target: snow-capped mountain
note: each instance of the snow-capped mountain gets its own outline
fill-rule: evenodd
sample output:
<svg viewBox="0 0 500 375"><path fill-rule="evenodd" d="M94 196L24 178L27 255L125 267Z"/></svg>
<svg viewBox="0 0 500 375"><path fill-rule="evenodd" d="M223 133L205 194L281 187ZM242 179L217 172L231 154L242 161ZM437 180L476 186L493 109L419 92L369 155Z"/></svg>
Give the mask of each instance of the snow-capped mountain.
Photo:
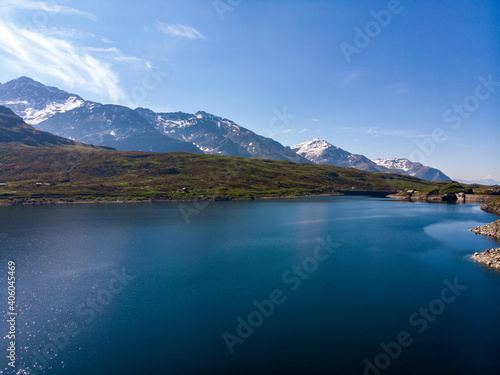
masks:
<svg viewBox="0 0 500 375"><path fill-rule="evenodd" d="M407 159L403 158L396 158L386 159L376 158L378 159L373 159L373 162L379 165L389 169L393 169L402 170L406 172L412 169L415 163L412 162Z"/></svg>
<svg viewBox="0 0 500 375"><path fill-rule="evenodd" d="M304 142L292 147L298 154L317 164L325 164L345 167L349 167L373 172L392 173L407 175L433 181L445 181L451 179L439 170L417 163L412 162L407 159L400 158L386 159L374 159L373 161L362 155L352 154L335 146L323 140L317 138L310 141Z"/></svg>
<svg viewBox="0 0 500 375"><path fill-rule="evenodd" d="M10 108L20 115L27 122L39 129L82 142L109 146L122 150L130 150L164 152L181 151L284 160L299 162L309 162L290 149L271 139L260 136L251 131L240 126L229 120L202 112L194 114L179 113L155 113L149 109L139 108L135 111L127 107L115 105L105 105L84 100L78 96L52 87L48 87L27 77L22 77L0 85L0 103Z"/></svg>
<svg viewBox="0 0 500 375"><path fill-rule="evenodd" d="M271 159L307 163L326 164L359 169L372 172L395 173L408 175L435 181L450 180L442 171L403 159L377 159L373 161L362 155L354 154L334 146L324 140L316 139L291 147L286 147L272 139L261 136L227 119L201 111L193 114L179 112L171 113L156 113L146 108L133 109L117 105L106 105L85 100L77 95L66 92L55 87L48 87L28 77L21 77L0 85L0 104L9 108L22 117L25 122L41 130L84 143L109 146L120 150L135 151L169 152L178 151Z"/></svg>
<svg viewBox="0 0 500 375"><path fill-rule="evenodd" d="M0 105L6 106L23 118L25 122L32 125L36 125L49 118L57 113L62 113L79 107L84 104L84 100L77 95L68 93L55 87L48 87L28 77L21 77L0 85Z"/></svg>
<svg viewBox="0 0 500 375"><path fill-rule="evenodd" d="M432 181L445 181L452 179L439 170L431 167L422 165L421 163L413 162L409 160L404 158L400 158L382 159L374 159L373 162L380 166L384 167L388 169L394 173L399 173Z"/></svg>
<svg viewBox="0 0 500 375"><path fill-rule="evenodd" d="M158 133L151 124L134 111L127 107L114 105L105 105L84 100L77 95L68 93L55 87L48 87L28 77L21 77L0 85L0 104L9 108L22 117L24 121L41 130L84 143L109 146L120 150L131 151L144 151L163 152L184 151L196 153L201 153L197 147L190 143L181 141Z"/></svg>
<svg viewBox="0 0 500 375"><path fill-rule="evenodd" d="M372 172L387 172L387 169L379 166L363 155L353 154L329 143L327 141L316 138L316 139L301 143L292 147L293 150L303 157L316 164L323 164L354 168Z"/></svg>
<svg viewBox="0 0 500 375"><path fill-rule="evenodd" d="M135 110L145 118L161 133L177 139L193 143L201 150L206 153L244 157L250 157L308 163L308 161L297 154L288 147L284 146L270 138L263 137L229 120L200 111L195 114L189 114L180 112L172 113L157 113L145 108L139 108Z"/></svg>
<svg viewBox="0 0 500 375"><path fill-rule="evenodd" d="M196 153L202 152L191 143L181 141L158 133L150 123L135 111L125 106L111 105L105 105L86 100L82 106L65 112L55 114L37 125L39 129L85 143L110 146L120 150L131 151L141 151L164 152L184 151Z"/></svg>

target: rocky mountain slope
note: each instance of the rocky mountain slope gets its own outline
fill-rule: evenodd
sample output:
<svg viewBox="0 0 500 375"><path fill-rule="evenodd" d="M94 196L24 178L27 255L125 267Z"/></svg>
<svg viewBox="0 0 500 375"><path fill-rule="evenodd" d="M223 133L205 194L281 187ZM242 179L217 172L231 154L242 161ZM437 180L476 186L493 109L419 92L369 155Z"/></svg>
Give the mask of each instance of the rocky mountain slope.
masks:
<svg viewBox="0 0 500 375"><path fill-rule="evenodd" d="M124 151L137 151L168 152L183 151L195 153L202 153L197 147L190 143L175 139L158 133L151 124L135 111L127 107L115 105L105 105L88 101L85 101L83 105L68 111L57 113L37 125L39 129L78 141L99 145L106 145Z"/></svg>
<svg viewBox="0 0 500 375"><path fill-rule="evenodd" d="M288 147L284 146L270 138L263 137L229 120L200 111L193 115L181 112L171 113L157 113L145 108L139 108L135 110L151 123L161 133L177 139L193 143L205 153L245 157L250 157L277 160L284 160L307 163L308 161L297 154Z"/></svg>

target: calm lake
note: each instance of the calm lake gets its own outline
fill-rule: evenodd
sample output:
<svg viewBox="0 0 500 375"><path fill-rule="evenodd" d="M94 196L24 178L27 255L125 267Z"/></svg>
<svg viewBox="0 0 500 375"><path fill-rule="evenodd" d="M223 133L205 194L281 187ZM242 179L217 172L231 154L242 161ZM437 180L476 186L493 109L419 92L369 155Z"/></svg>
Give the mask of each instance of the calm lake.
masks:
<svg viewBox="0 0 500 375"><path fill-rule="evenodd" d="M0 207L0 309L2 313L0 373L15 373L7 364L7 262L14 259L17 269L17 371L21 374L234 374L499 374L500 362L500 273L470 261L470 254L500 246L498 241L469 232L470 228L497 220L496 216L482 212L479 205L458 205L411 203L371 197L314 197L297 199L215 202L200 207L190 203L67 205L28 207Z"/></svg>

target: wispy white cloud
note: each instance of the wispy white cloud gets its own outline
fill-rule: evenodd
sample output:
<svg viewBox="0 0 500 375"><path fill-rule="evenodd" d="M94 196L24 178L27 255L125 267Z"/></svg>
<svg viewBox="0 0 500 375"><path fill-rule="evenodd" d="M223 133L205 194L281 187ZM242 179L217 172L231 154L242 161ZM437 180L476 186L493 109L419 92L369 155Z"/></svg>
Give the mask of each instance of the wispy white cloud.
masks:
<svg viewBox="0 0 500 375"><path fill-rule="evenodd" d="M121 62L130 63L140 63L149 67L149 63L137 58L127 56L115 48L94 48L83 45L68 37L69 33L64 38L60 32L57 37L52 34L41 29L36 31L28 30L0 20L0 60L20 74L51 77L61 81L68 87L83 87L95 93L107 95L114 102L126 101L126 95L119 82L119 77L113 68L114 64Z"/></svg>
<svg viewBox="0 0 500 375"><path fill-rule="evenodd" d="M196 39L206 39L205 36L193 27L179 24L170 25L160 21L156 21L157 25L157 31L172 36L181 38Z"/></svg>
<svg viewBox="0 0 500 375"><path fill-rule="evenodd" d="M96 20L97 18L95 15L62 5L49 3L42 1L16 0L17 1L7 0L0 0L0 10L5 11L20 9L21 10L36 10L51 13L70 14L79 16L87 18L91 20Z"/></svg>
<svg viewBox="0 0 500 375"><path fill-rule="evenodd" d="M397 83L390 85L386 86L386 90L387 89L393 92L398 95L401 95L408 92L410 90L409 87L408 83L404 82L397 82Z"/></svg>
<svg viewBox="0 0 500 375"><path fill-rule="evenodd" d="M405 138L426 138L431 137L431 134L418 134L411 130L403 130L395 129L397 130L383 129L379 127L361 128L349 127L347 128L341 128L344 130L351 130L363 134L370 135L378 137L379 136L397 136Z"/></svg>
<svg viewBox="0 0 500 375"><path fill-rule="evenodd" d="M431 134L421 134L417 133L413 130L391 129L385 129L378 126L368 127L355 127L350 126L346 127L335 127L335 130L339 130L346 131L353 133L368 135L376 137L383 136L398 136L404 138L428 138L432 136Z"/></svg>
<svg viewBox="0 0 500 375"><path fill-rule="evenodd" d="M338 86L346 86L360 78L362 75L362 71L358 70L359 71L351 71L345 72L343 73L339 83Z"/></svg>
<svg viewBox="0 0 500 375"><path fill-rule="evenodd" d="M94 52L104 58L118 62L126 62L142 64L149 68L152 68L151 63L146 60L132 56L128 56L124 54L117 48L113 47L107 48L87 47L86 50L90 52Z"/></svg>
<svg viewBox="0 0 500 375"><path fill-rule="evenodd" d="M299 131L298 132L299 134L303 133L307 131L307 128L305 128Z"/></svg>
<svg viewBox="0 0 500 375"><path fill-rule="evenodd" d="M110 40L101 36L96 35L92 33L77 29L73 28L48 28L44 27L40 29L45 35L50 36L62 38L76 39L81 40L92 39L108 44L112 44L114 43Z"/></svg>

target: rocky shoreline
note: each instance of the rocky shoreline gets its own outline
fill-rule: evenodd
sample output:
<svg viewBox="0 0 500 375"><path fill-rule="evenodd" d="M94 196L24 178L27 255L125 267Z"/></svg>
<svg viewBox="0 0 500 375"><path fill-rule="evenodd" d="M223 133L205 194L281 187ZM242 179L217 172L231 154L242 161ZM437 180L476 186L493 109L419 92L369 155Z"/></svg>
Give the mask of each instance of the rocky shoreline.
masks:
<svg viewBox="0 0 500 375"><path fill-rule="evenodd" d="M476 253L472 255L472 259L489 267L500 270L500 248L498 249L494 249L486 250L485 252L481 253Z"/></svg>
<svg viewBox="0 0 500 375"><path fill-rule="evenodd" d="M420 202L442 202L465 203L489 203L493 201L498 198L498 195L488 195L474 194L456 193L438 194L434 194L427 192L421 192L412 190L408 190L408 191L395 194L388 195L389 198L393 198L401 200Z"/></svg>
<svg viewBox="0 0 500 375"><path fill-rule="evenodd" d="M32 206L49 205L72 204L112 204L135 203L163 203L167 202L174 203L193 202L198 203L218 201L240 201L263 200L286 199L290 199L312 197L340 196L343 194L336 192L324 194L291 195L273 196L267 196L263 195L243 197L231 196L213 196L201 198L197 197L175 198L169 197L150 199L135 199L131 200L125 199L111 199L107 200L103 199L43 199L27 201L13 202L0 202L0 206Z"/></svg>
<svg viewBox="0 0 500 375"><path fill-rule="evenodd" d="M498 220L494 222L483 226L479 226L469 230L477 234L479 234L487 236L496 237L500 238L500 220Z"/></svg>
<svg viewBox="0 0 500 375"><path fill-rule="evenodd" d="M472 259L489 267L500 270L500 248L498 249L490 249L485 251L481 253L476 253L472 255ZM495 222L482 226L477 227L469 230L475 233L492 237L500 238L500 220L495 221ZM481 207L482 210L500 216L500 198L498 198Z"/></svg>

